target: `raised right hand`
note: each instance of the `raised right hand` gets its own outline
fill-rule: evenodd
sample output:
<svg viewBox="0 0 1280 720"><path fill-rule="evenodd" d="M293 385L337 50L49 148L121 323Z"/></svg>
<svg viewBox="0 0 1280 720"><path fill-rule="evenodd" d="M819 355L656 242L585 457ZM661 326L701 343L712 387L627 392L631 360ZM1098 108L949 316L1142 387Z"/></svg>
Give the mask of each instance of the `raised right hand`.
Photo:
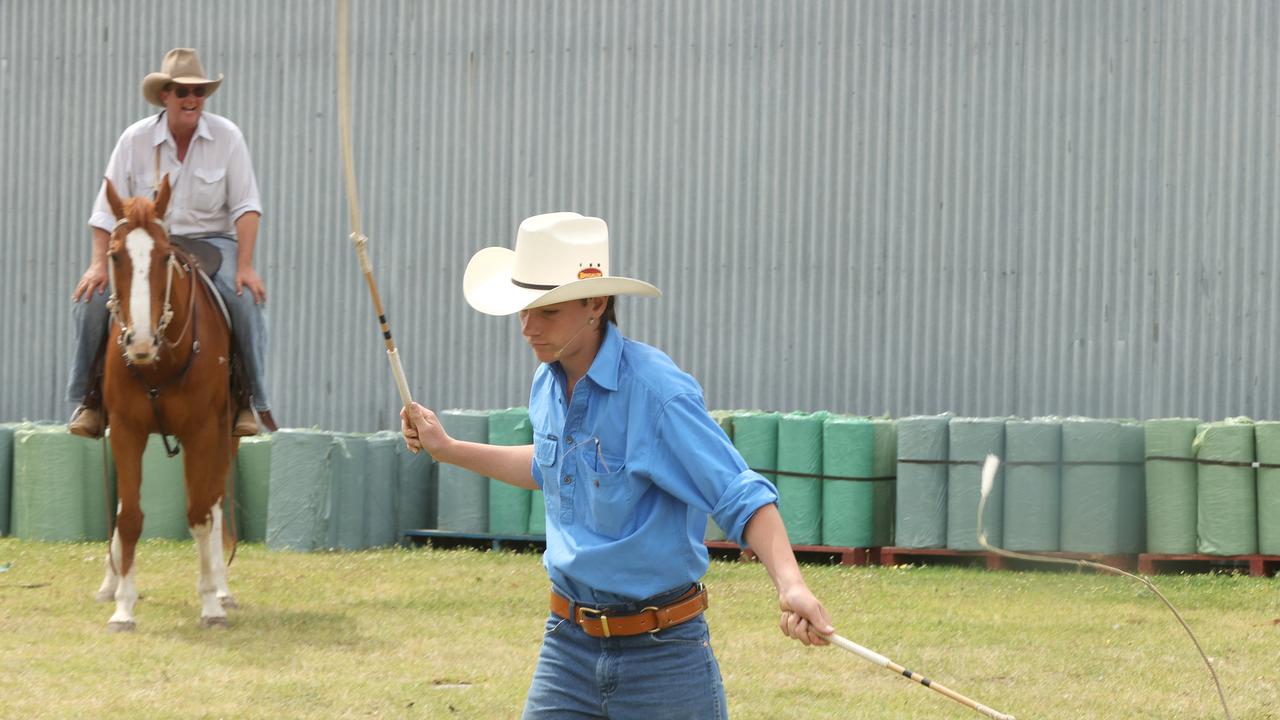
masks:
<svg viewBox="0 0 1280 720"><path fill-rule="evenodd" d="M93 262L84 273L76 286L72 296L72 302L80 301L83 296L83 302L88 302L95 291L102 295L108 285L108 276L105 262Z"/></svg>
<svg viewBox="0 0 1280 720"><path fill-rule="evenodd" d="M425 448L433 458L439 460L439 454L451 440L450 436L446 433L434 412L415 402L409 408L401 410L402 431L408 448L415 453Z"/></svg>

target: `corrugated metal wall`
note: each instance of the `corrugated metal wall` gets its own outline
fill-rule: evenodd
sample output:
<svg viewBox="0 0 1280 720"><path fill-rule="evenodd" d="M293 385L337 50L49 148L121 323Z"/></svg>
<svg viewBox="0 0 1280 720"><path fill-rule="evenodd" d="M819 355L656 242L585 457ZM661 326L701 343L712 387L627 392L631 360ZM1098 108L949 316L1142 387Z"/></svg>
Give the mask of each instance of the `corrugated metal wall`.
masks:
<svg viewBox="0 0 1280 720"><path fill-rule="evenodd" d="M624 331L662 347L703 382L710 406L905 414L949 410L964 414L1280 416L1274 373L1280 194L1280 8L1273 2L542 2L355 2L352 32L355 149L366 233L371 237L375 269L415 396L435 408L523 404L534 361L520 341L515 320L479 316L461 299L460 276L470 254L488 244L510 244L520 218L568 208L608 219L613 232L615 272L650 279L666 297L620 304ZM268 284L276 416L288 424L364 430L393 426L398 405L365 286L348 241L336 118L335 7L310 1L0 2L0 211L7 229L0 294L0 419L61 418L71 340L69 293L88 259L88 208L116 136L130 121L149 113L138 84L172 45L199 47L207 69L228 79L206 108L238 121L250 142L266 208L258 264Z"/></svg>

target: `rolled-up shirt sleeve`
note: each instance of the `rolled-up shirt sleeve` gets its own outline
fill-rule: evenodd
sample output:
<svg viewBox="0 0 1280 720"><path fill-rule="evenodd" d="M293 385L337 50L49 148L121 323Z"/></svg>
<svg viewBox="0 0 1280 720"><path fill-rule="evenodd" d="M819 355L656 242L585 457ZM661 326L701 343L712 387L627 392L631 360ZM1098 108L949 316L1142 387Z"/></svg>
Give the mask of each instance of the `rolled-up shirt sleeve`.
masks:
<svg viewBox="0 0 1280 720"><path fill-rule="evenodd" d="M778 501L777 491L762 475L750 469L719 426L706 411L700 394L686 393L674 397L665 404L658 426L658 440L649 458L653 482L691 506L707 511L733 542L745 547L744 535L747 523L759 508Z"/></svg>
<svg viewBox="0 0 1280 720"><path fill-rule="evenodd" d="M262 210L258 187L247 146L242 135L237 135L227 159L226 182L226 200L229 216L233 223L246 213L255 211L261 216Z"/></svg>
<svg viewBox="0 0 1280 720"><path fill-rule="evenodd" d="M123 134L118 141L111 154L103 177L109 179L123 198L135 195L128 169L127 145ZM111 233L115 226L116 220L108 204L105 193L105 181L100 183L88 224L92 227Z"/></svg>

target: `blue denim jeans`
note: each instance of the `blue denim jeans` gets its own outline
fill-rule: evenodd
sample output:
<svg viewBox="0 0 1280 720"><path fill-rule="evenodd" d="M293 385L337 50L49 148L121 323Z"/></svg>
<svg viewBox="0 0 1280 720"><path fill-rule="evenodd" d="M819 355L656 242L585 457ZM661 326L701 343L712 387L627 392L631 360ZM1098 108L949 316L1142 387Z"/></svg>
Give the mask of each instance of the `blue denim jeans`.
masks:
<svg viewBox="0 0 1280 720"><path fill-rule="evenodd" d="M727 709L722 679L710 643L708 627L703 615L657 633L626 637L595 638L588 635L576 624L550 613L546 623L543 643L523 714L524 720L607 718L611 720L653 720L658 719L727 720ZM684 589L636 603L606 607L606 613L629 614L651 604L666 604L682 594Z"/></svg>
<svg viewBox="0 0 1280 720"><path fill-rule="evenodd" d="M262 306L255 303L251 293L247 289L237 297L235 290L235 277L238 248L237 242L228 238L210 238L206 241L218 248L222 255L222 264L212 279L226 305L231 318L237 348L245 368L247 386L253 398L254 409L261 411L271 408L266 384L267 318ZM67 400L72 403L81 403L89 389L91 369L110 322L106 306L106 295L94 292L88 302L76 302L73 311L75 330L75 348L67 390Z"/></svg>

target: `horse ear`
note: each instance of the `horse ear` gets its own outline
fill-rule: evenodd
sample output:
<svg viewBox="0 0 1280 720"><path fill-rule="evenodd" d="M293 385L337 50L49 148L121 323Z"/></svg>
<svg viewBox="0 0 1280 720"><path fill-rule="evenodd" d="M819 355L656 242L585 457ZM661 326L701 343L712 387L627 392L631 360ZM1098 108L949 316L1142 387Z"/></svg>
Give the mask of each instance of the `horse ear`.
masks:
<svg viewBox="0 0 1280 720"><path fill-rule="evenodd" d="M171 187L168 174L166 173L161 180L155 204L155 213L158 218L164 218L167 211L167 207L171 197Z"/></svg>
<svg viewBox="0 0 1280 720"><path fill-rule="evenodd" d="M123 219L125 215L124 211L123 204L113 185L109 179L104 178L105 192L107 201L114 216L117 220Z"/></svg>

